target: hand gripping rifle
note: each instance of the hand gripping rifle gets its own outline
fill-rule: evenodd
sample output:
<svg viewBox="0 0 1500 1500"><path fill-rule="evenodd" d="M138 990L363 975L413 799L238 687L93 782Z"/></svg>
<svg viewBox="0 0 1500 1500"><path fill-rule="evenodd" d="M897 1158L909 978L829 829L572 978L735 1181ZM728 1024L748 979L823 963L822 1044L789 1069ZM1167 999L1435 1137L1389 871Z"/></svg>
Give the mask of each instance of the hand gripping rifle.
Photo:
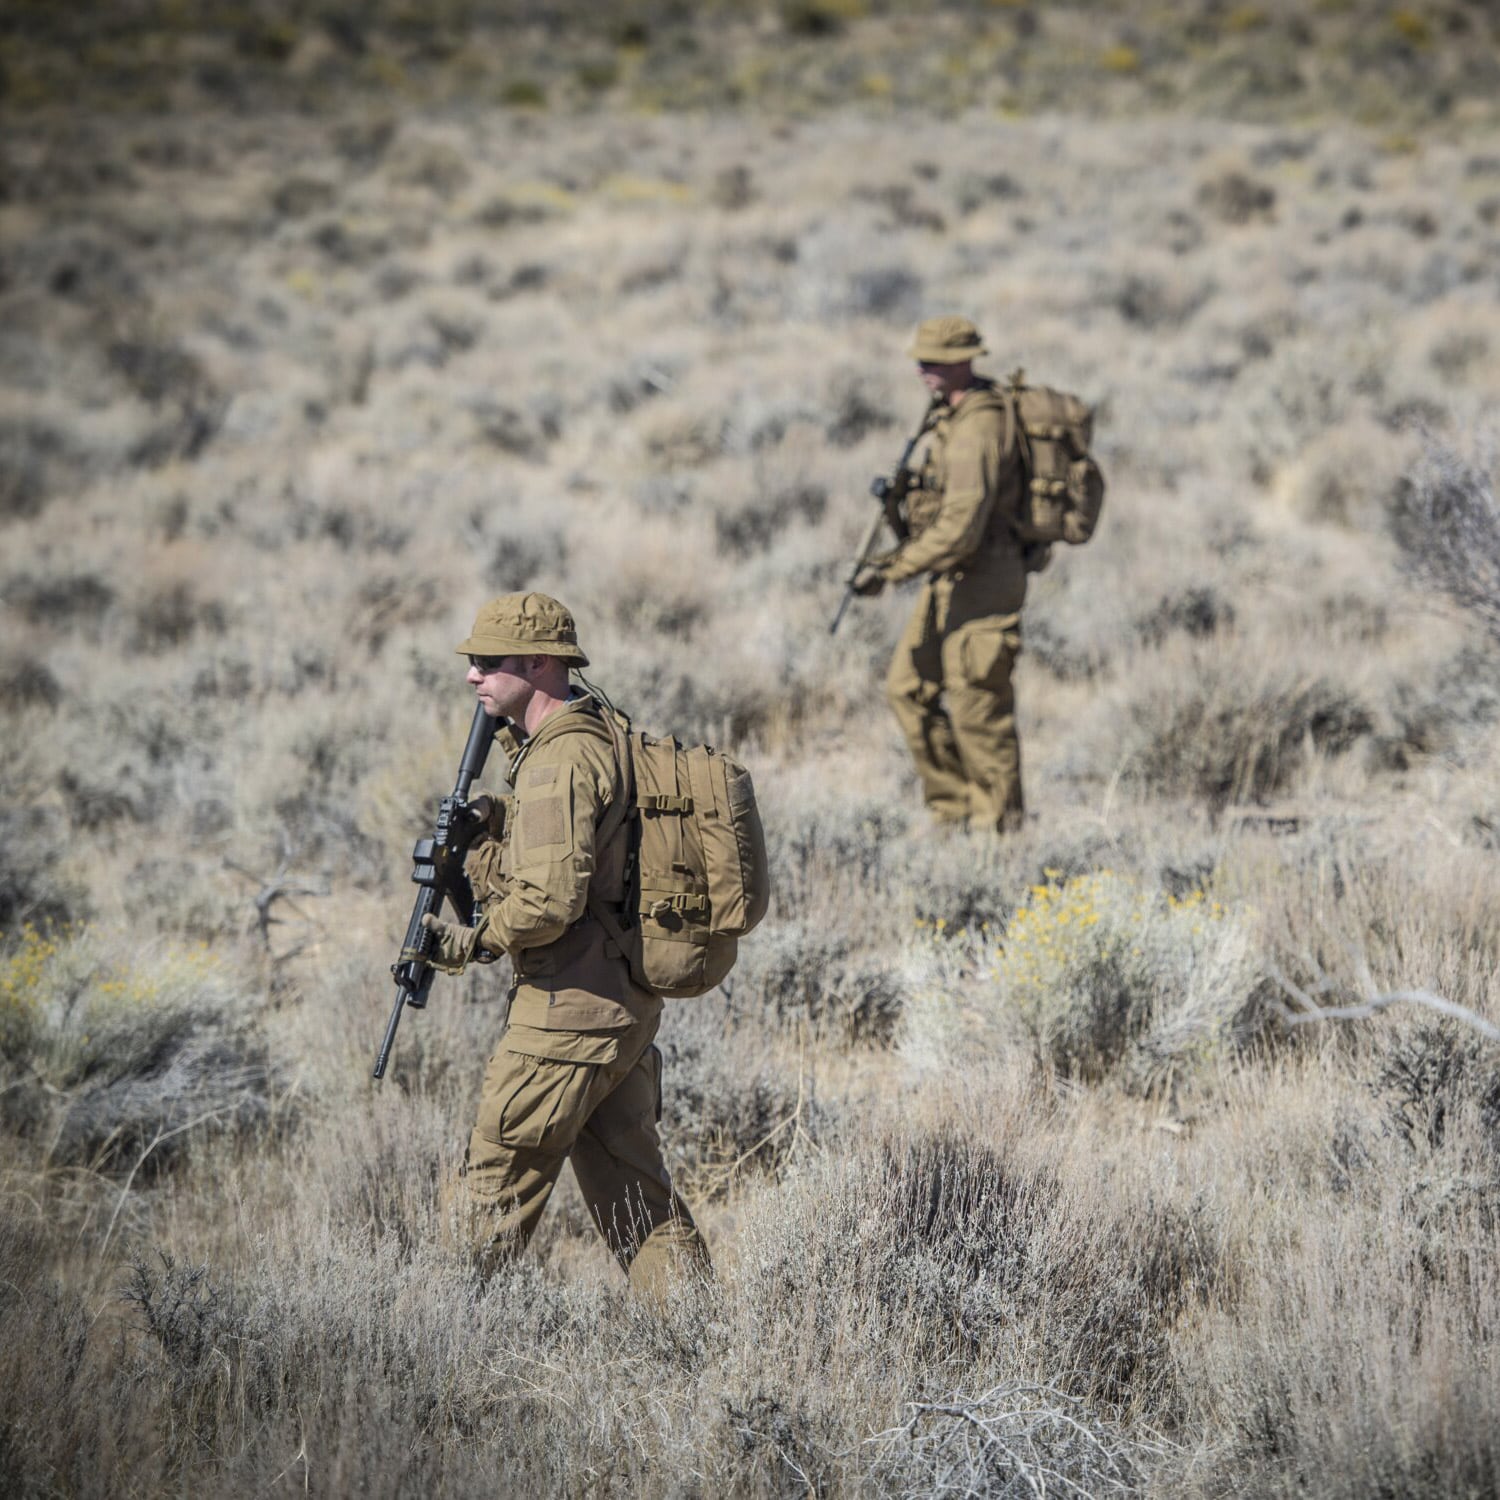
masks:
<svg viewBox="0 0 1500 1500"><path fill-rule="evenodd" d="M463 923L473 925L476 917L475 898L463 866L463 848L454 838L467 807L469 790L483 769L498 721L477 706L452 794L441 801L432 836L418 840L414 847L412 880L420 886L398 960L391 968L397 987L396 999L372 1074L377 1081L383 1078L404 1007L425 1008L435 970L427 960L435 937L423 924L424 917L437 911L446 897Z"/></svg>
<svg viewBox="0 0 1500 1500"><path fill-rule="evenodd" d="M943 398L936 395L924 413L921 422L903 449L892 474L876 476L870 483L870 492L880 505L847 579L843 596L829 628L830 635L835 634L854 595L854 581L874 553L882 528L888 525L898 543L906 541L911 533L904 508L907 495L916 476L909 466L913 452L929 428Z"/></svg>

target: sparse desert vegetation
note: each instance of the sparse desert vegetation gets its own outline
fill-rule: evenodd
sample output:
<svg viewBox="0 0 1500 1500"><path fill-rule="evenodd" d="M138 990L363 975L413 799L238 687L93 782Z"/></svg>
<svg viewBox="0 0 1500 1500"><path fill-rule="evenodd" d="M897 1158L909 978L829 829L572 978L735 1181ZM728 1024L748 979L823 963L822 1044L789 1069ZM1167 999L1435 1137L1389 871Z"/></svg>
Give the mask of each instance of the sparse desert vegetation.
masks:
<svg viewBox="0 0 1500 1500"><path fill-rule="evenodd" d="M841 1495L1483 1496L1500 1489L1500 993L1500 508L1500 156L1495 149L1495 20L1479 5L1203 5L1169 22L1147 6L810 3L632 7L592 30L569 5L223 7L19 8L0 50L0 713L0 1489L18 1496L214 1493ZM572 605L601 685L644 723L731 746L756 772L777 896L722 993L669 1007L664 1131L719 1270L661 1317L632 1304L569 1184L524 1263L481 1289L439 1234L436 1185L461 1153L505 983L493 968L437 984L430 1008L405 1020L386 1084L368 1081L408 902L409 851L450 782L470 711L453 648L483 597L536 586ZM861 603L832 640L826 629L868 500L923 402L901 352L920 313L973 315L997 357L1092 400L1110 492L1100 534L1034 580L1017 680L1029 819L1006 841L941 834L928 823L878 683L908 597ZM1443 997L1482 1025L1410 1001L1326 1020L1401 991Z"/></svg>

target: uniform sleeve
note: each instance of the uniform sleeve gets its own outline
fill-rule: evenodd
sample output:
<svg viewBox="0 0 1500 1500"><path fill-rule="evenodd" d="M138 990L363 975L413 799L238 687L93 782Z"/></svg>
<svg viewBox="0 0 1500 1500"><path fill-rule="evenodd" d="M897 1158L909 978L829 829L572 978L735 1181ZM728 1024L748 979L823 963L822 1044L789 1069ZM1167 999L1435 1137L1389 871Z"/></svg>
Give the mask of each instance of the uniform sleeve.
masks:
<svg viewBox="0 0 1500 1500"><path fill-rule="evenodd" d="M594 869L597 827L612 795L612 776L606 775L606 752L584 733L570 733L540 747L525 759L518 774L511 817L508 869L502 896L486 903L485 947L512 953L552 943L583 915Z"/></svg>
<svg viewBox="0 0 1500 1500"><path fill-rule="evenodd" d="M1015 456L1004 451L1005 414L991 406L970 420L956 419L951 426L946 459L946 475L940 509L930 526L904 544L880 566L887 581L899 581L925 573L946 571L964 564L981 545L1000 491L1002 478Z"/></svg>

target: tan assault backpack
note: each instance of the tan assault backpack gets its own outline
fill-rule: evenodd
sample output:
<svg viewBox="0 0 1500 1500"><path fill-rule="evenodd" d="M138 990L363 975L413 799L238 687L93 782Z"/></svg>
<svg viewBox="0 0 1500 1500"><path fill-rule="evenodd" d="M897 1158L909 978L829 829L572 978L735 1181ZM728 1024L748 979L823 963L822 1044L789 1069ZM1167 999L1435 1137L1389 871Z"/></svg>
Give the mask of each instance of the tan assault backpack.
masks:
<svg viewBox="0 0 1500 1500"><path fill-rule="evenodd" d="M601 824L601 840L610 836L627 817L633 822L623 917L589 895L589 909L625 954L637 983L670 999L703 995L726 977L736 960L738 939L758 925L768 909L770 888L768 854L750 775L738 762L706 745L682 745L673 737L655 738L632 728L629 719L604 705L601 713L613 743L624 788Z"/></svg>
<svg viewBox="0 0 1500 1500"><path fill-rule="evenodd" d="M1092 538L1101 511L1105 489L1103 474L1090 452L1094 411L1077 397L1048 387L1024 385L1024 372L1017 369L1003 393L1011 426L1006 444L1017 442L1023 467L1021 539L1030 544L1027 554L1040 553L1027 564L1035 570L1046 564L1046 548L1059 541L1078 546Z"/></svg>

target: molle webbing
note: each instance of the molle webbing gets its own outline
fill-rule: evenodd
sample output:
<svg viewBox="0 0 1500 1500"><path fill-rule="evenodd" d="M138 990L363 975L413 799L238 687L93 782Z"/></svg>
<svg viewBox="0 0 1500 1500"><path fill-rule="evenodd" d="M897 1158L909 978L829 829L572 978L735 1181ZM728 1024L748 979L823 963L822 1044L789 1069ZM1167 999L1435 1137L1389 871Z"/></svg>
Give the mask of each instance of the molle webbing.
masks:
<svg viewBox="0 0 1500 1500"><path fill-rule="evenodd" d="M738 937L761 920L769 901L769 874L764 839L748 773L733 760L704 745L683 746L673 737L654 738L632 728L627 720L606 710L603 721L615 745L620 791L599 827L611 837L625 818L631 818L631 857L623 915L590 898L589 908L630 961L637 982L662 995L684 997L705 993L726 976L735 959Z"/></svg>
<svg viewBox="0 0 1500 1500"><path fill-rule="evenodd" d="M1017 370L1003 396L1009 410L1008 432L1015 432L1024 474L1019 533L1025 542L1044 545L1060 541L1075 545L1088 541L1096 527L1104 496L1104 478L1090 451L1093 425L1093 410L1076 396L1044 386L1027 386Z"/></svg>

